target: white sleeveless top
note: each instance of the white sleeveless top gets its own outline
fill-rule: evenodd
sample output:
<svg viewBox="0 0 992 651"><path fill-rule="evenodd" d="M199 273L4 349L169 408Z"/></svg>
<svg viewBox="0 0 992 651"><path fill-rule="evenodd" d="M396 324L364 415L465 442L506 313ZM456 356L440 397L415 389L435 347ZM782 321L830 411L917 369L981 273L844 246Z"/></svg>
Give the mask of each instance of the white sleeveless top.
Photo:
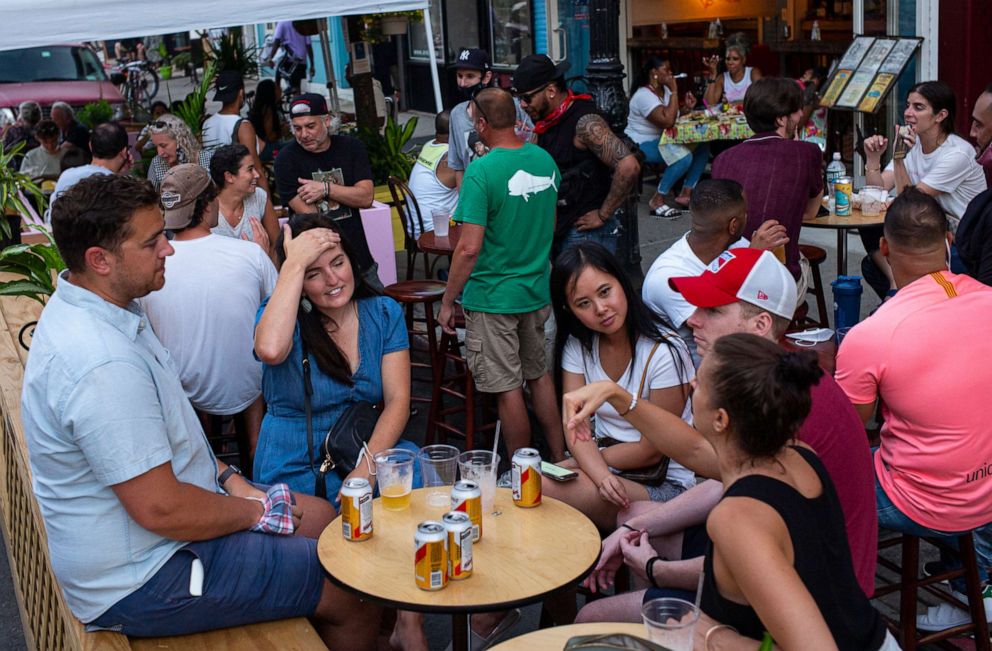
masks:
<svg viewBox="0 0 992 651"><path fill-rule="evenodd" d="M238 115L214 114L204 122L202 129L201 139L206 150L213 150L225 145L232 144L232 137L235 126L239 120L244 120Z"/></svg>
<svg viewBox="0 0 992 651"><path fill-rule="evenodd" d="M432 210L442 210L449 213L454 213L458 198L457 189L446 187L437 177L437 167L448 152L449 145L432 140L423 147L411 172L408 184L412 193L416 199L421 212L425 230L433 231ZM420 226L416 219L411 205L407 210L413 219L413 229L416 238L420 236Z"/></svg>
<svg viewBox="0 0 992 651"><path fill-rule="evenodd" d="M725 98L727 102L736 104L743 102L747 89L752 84L751 75L752 67L747 66L743 77L740 82L734 83L729 72L724 72L723 89Z"/></svg>

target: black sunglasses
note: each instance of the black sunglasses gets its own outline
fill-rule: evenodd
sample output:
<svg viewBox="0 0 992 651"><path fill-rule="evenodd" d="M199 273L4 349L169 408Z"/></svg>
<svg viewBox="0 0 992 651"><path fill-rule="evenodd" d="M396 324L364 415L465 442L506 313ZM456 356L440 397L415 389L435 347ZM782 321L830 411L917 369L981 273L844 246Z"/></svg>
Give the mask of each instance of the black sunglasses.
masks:
<svg viewBox="0 0 992 651"><path fill-rule="evenodd" d="M524 93L516 93L515 95L519 101L530 104L535 96L543 91L548 88L552 84L548 83L532 91Z"/></svg>
<svg viewBox="0 0 992 651"><path fill-rule="evenodd" d="M478 112L478 117L480 116L486 120L486 122L491 124L491 122L483 109L477 100L473 97L471 101L474 106Z"/></svg>

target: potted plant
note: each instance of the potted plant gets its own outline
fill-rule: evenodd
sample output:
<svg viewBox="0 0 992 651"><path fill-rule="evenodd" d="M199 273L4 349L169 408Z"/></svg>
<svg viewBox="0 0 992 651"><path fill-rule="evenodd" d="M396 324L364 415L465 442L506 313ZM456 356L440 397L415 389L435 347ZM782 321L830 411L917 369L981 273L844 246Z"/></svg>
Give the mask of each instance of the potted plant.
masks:
<svg viewBox="0 0 992 651"><path fill-rule="evenodd" d="M30 196L34 198L40 211L44 211L46 200L41 188L28 175L17 171L16 159L23 149L24 143L18 143L8 150L0 141L0 207L4 216L0 221L0 247L13 243L20 244L20 226L22 215L29 213L23 198Z"/></svg>
<svg viewBox="0 0 992 651"><path fill-rule="evenodd" d="M239 72L244 79L257 78L259 74L258 55L258 49L252 46L245 46L240 32L231 31L224 34L220 39L216 47L212 49L209 58L213 61L218 71L234 70Z"/></svg>
<svg viewBox="0 0 992 651"><path fill-rule="evenodd" d="M78 121L91 130L100 124L113 120L114 110L110 103L106 100L101 100L96 102L91 102L85 105L75 113Z"/></svg>
<svg viewBox="0 0 992 651"><path fill-rule="evenodd" d="M375 44L389 41L392 35L406 34L410 21L422 21L422 12L410 10L406 11L388 12L364 15L360 17L362 29L355 40L360 40Z"/></svg>
<svg viewBox="0 0 992 651"><path fill-rule="evenodd" d="M55 278L66 266L48 229L42 226L34 226L44 235L45 241L32 244L18 244L7 247L0 252L0 272L15 274L22 277L0 283L0 296L26 296L44 305L55 289Z"/></svg>
<svg viewBox="0 0 992 651"><path fill-rule="evenodd" d="M173 71L177 71L181 70L185 72L188 77L189 75L189 68L192 63L192 56L190 52L187 51L178 53L172 60Z"/></svg>
<svg viewBox="0 0 992 651"><path fill-rule="evenodd" d="M385 186L390 175L394 175L404 179L408 179L416 158L412 153L403 150L415 131L418 119L414 116L401 126L389 115L381 136L377 130L364 128L358 130L355 135L365 144L371 165L374 185Z"/></svg>
<svg viewBox="0 0 992 651"><path fill-rule="evenodd" d="M183 120L195 135L199 136L202 130L202 123L205 117L205 107L208 93L216 75L216 67L213 61L206 61L200 83L173 112L178 117Z"/></svg>
<svg viewBox="0 0 992 651"><path fill-rule="evenodd" d="M159 77L163 80L167 80L171 79L172 73L172 65L170 56L164 42L160 42L158 46L157 50L161 58L158 70Z"/></svg>

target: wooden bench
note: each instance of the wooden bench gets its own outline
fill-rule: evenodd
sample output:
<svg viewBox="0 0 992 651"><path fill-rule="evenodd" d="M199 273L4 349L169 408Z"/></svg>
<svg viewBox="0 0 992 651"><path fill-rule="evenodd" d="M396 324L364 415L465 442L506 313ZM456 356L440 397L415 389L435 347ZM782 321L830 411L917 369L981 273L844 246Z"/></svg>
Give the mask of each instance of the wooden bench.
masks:
<svg viewBox="0 0 992 651"><path fill-rule="evenodd" d="M30 468L20 414L20 401L24 367L28 353L16 343L22 325L38 319L40 304L24 297L0 297L0 460L0 511L8 558L26 642L29 649L43 650L108 651L179 649L194 651L201 650L234 649L241 651L264 651L274 649L289 651L322 651L326 648L309 622L302 618L263 623L187 636L139 639L109 632L87 633L82 625L71 613L52 571L44 525L38 504L33 496Z"/></svg>

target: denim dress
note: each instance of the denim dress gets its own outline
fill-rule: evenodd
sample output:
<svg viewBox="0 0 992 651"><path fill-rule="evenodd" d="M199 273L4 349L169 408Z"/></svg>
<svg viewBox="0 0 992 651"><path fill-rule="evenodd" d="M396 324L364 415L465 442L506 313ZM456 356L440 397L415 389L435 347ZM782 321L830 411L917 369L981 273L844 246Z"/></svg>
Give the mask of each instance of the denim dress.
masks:
<svg viewBox="0 0 992 651"><path fill-rule="evenodd" d="M263 365L262 389L267 408L261 427L253 468L253 480L262 484L287 483L293 491L314 495L315 477L307 457L306 424L300 331L298 323L294 330L292 348L286 360L277 365ZM360 364L353 377L355 383L350 387L322 373L311 353L310 361L313 390L312 403L314 464L319 468L322 443L330 427L349 406L363 400L376 404L383 400L381 365L383 355L409 348L403 312L398 303L387 297L372 297L358 300L358 329ZM327 496L333 501L343 481L333 470L326 475ZM268 298L258 309L256 325L267 304Z"/></svg>

